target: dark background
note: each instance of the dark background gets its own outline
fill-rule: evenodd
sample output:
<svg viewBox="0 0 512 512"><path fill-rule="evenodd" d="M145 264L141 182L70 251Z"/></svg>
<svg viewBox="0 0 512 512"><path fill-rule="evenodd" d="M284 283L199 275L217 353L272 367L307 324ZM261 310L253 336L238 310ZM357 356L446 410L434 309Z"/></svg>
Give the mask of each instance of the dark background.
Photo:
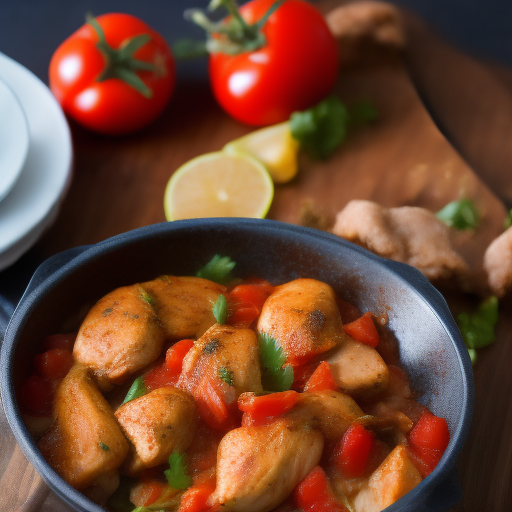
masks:
<svg viewBox="0 0 512 512"><path fill-rule="evenodd" d="M201 37L201 31L193 28L177 14L190 7L206 7L207 0L0 0L0 51L23 64L46 82L48 64L53 51L62 41L82 24L87 12L97 15L109 12L126 12L140 17L158 31L171 44L177 39L194 34ZM475 56L512 67L512 0L395 0L396 4L413 10L431 24L447 39L461 49ZM178 73L201 74L205 66L180 63Z"/></svg>

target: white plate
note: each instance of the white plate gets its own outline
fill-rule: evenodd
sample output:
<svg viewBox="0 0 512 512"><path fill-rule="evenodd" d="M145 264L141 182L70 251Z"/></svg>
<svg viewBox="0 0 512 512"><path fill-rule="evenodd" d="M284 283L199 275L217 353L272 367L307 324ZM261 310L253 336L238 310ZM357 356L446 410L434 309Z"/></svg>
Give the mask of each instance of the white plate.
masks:
<svg viewBox="0 0 512 512"><path fill-rule="evenodd" d="M7 195L14 185L20 174L27 156L29 144L29 136L28 125L22 108L16 96L11 89L4 81L0 79L0 201Z"/></svg>
<svg viewBox="0 0 512 512"><path fill-rule="evenodd" d="M15 93L25 113L28 123L30 138L28 153L22 172L11 191L0 203L0 270L11 264L35 243L42 233L55 219L59 205L67 189L71 179L72 151L71 135L64 115L59 105L47 87L28 70L0 52L0 76Z"/></svg>

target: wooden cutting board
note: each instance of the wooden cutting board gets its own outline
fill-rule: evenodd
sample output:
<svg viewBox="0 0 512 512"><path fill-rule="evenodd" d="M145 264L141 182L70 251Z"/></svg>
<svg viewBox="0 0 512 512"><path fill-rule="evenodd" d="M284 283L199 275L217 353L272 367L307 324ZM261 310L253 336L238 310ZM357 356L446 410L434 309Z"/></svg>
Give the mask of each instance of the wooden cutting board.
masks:
<svg viewBox="0 0 512 512"><path fill-rule="evenodd" d="M302 159L300 175L289 184L276 187L275 199L269 214L270 218L296 223L300 222L303 203L311 201L327 214L335 213L351 199L371 199L388 206L417 205L436 210L462 194L473 197L485 212L483 227L474 238L460 242L466 255L476 267L487 244L500 230L505 210L503 205L475 175L475 170L506 199L512 182L505 171L511 160L502 130L512 127L512 115L503 120L503 105L512 105L512 92L489 68L455 51L413 18L407 18L410 41L405 60L393 57L380 65L360 65L343 71L335 90L346 102L363 97L371 100L377 107L379 118L375 124L352 134L345 146L326 162L320 163ZM156 123L140 134L122 138L106 138L94 135L72 123L76 159L74 179L57 221L33 251L42 258L73 246L95 243L122 232L165 220L162 205L164 188L172 172L187 160L200 154L220 149L225 143L250 131L225 115L216 105L206 83L181 82L170 106ZM512 319L506 313L512 302L507 299L502 303L497 343L482 352L476 369L477 397L473 426L459 465L464 497L455 510L469 512L487 510L512 511L512 439L512 410L509 406L512 378L508 363L512 358ZM6 510L67 510L45 487L15 445L12 437L2 442L2 452L10 455L0 463L0 503ZM442 135L423 106L416 87L420 88L434 112L460 150L474 166L473 171ZM451 292L448 299L454 313L473 305L474 298ZM476 121L463 116L468 105L472 105ZM14 488L18 491L9 493L9 502L2 502L6 494L2 490ZM12 478L12 468L17 468L17 478Z"/></svg>

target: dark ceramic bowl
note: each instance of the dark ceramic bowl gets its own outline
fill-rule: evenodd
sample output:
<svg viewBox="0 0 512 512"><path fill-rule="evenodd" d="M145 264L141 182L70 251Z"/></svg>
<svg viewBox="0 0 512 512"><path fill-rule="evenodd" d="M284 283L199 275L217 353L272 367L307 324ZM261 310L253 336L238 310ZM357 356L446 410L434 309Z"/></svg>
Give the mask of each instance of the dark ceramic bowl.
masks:
<svg viewBox="0 0 512 512"><path fill-rule="evenodd" d="M435 414L447 418L452 440L437 467L422 483L385 511L443 511L461 499L455 464L469 430L474 398L474 385L471 364L461 336L443 298L418 271L409 266L382 259L335 236L309 229L271 221L242 219L211 219L206 220L179 221L146 227L115 237L93 246L74 248L51 258L40 266L33 277L9 324L1 352L1 392L6 415L21 449L50 487L65 501L80 511L102 512L102 508L90 501L60 478L43 458L22 420L15 393L27 375L33 358L43 337L55 333L86 304L91 304L114 288L151 279L162 274L191 275L215 254L227 255L237 262L235 272L238 277L256 275L277 283L301 277L312 277L329 283L340 296L365 311L387 312L390 328L398 339L401 362L422 402Z"/></svg>

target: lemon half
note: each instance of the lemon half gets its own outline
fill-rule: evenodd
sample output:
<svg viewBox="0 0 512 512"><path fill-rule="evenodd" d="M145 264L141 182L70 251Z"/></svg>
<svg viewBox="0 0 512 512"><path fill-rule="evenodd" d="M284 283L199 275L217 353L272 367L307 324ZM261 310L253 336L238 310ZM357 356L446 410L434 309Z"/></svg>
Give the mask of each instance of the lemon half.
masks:
<svg viewBox="0 0 512 512"><path fill-rule="evenodd" d="M171 177L166 188L164 198L164 208L167 221L173 220L210 217L241 217L264 218L269 209L273 198L274 189L272 180L264 165L256 159L246 154L232 154L222 151L200 155L181 166Z"/></svg>

